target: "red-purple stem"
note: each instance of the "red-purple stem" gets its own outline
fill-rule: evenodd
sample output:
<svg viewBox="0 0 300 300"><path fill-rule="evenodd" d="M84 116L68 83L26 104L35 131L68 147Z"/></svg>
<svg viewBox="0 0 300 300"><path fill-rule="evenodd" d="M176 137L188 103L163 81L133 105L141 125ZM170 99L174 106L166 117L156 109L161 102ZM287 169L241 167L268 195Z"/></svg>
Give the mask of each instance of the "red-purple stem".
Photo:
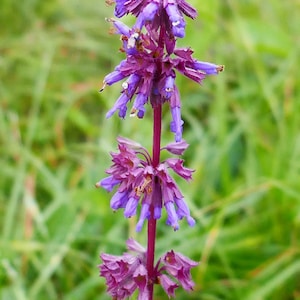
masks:
<svg viewBox="0 0 300 300"><path fill-rule="evenodd" d="M153 300L153 289L155 281L154 266L155 247L156 231L156 219L154 219L154 208L151 204L150 209L151 215L148 224L148 233L147 256L147 268L149 279L148 289L149 291L149 300ZM161 137L162 109L161 104L154 105L153 112L153 149L152 156L153 154L152 161L153 167L157 167L160 161L160 149Z"/></svg>

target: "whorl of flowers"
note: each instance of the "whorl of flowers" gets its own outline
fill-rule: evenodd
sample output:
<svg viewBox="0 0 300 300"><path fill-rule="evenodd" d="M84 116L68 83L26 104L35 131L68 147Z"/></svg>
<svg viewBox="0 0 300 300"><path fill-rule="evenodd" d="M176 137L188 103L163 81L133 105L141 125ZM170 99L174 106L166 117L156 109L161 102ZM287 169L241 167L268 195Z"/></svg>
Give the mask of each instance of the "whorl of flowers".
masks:
<svg viewBox="0 0 300 300"><path fill-rule="evenodd" d="M182 13L193 18L197 15L195 11L186 1L164 1L116 1L116 6L115 13L117 17L130 13L138 16L136 24L130 28L118 20L108 19L113 24L116 33L121 35L121 39L123 44L122 50L127 57L116 67L114 71L105 77L101 91L105 88L106 85L111 85L123 79L121 95L106 115L107 118L111 117L118 109L120 118L125 118L127 110L127 104L134 99L130 112L130 116L136 116L143 119L145 112L145 104L150 102L153 108L158 103L168 102L169 104L173 120L171 124L171 131L175 133L175 141L179 142L182 138L183 122L181 118L181 105L179 92L175 83L176 71L182 74L200 84L207 75L214 75L223 70L223 66L197 60L192 57L193 51L189 48L175 48L176 37L183 37L182 31L184 32L185 24ZM146 30L145 34L141 30L144 26Z"/></svg>
<svg viewBox="0 0 300 300"><path fill-rule="evenodd" d="M153 283L160 284L169 297L175 297L175 290L181 285L185 290L190 291L193 289L194 284L191 278L190 273L191 268L199 264L193 261L179 253L177 253L172 250L167 252L160 257L154 269L154 273L151 279L149 276L146 267L146 249L141 246L138 242L133 239L129 239L127 242L127 249L132 252L125 252L121 257L103 253L101 257L103 264L99 265L100 272L100 276L105 277L107 282L107 292L115 299L121 300L126 299L132 295L137 288L139 292L138 300L144 300L149 299L148 296L147 283L150 279Z"/></svg>
<svg viewBox="0 0 300 300"><path fill-rule="evenodd" d="M115 210L123 208L125 217L130 218L136 214L138 205L141 201L141 208L140 217L136 227L137 232L141 230L145 219L149 219L150 215L149 209L150 205L154 205L154 218L158 220L161 216L163 206L166 210L167 214L167 224L171 226L176 230L179 228L178 220L186 217L188 224L192 227L195 223L194 219L190 216L190 212L182 194L174 179L170 175L168 170L171 169L180 176L186 180L191 180L193 170L187 168L183 166L183 160L178 158L169 158L161 162L157 167L153 167L150 155L146 149L139 144L123 137L118 137L119 153L111 153L113 165L106 171L110 176L97 183L96 186L101 186L110 192L118 185L118 188L111 200L111 208ZM182 154L188 146L186 142L182 141L179 143L171 143L162 149L174 154Z"/></svg>

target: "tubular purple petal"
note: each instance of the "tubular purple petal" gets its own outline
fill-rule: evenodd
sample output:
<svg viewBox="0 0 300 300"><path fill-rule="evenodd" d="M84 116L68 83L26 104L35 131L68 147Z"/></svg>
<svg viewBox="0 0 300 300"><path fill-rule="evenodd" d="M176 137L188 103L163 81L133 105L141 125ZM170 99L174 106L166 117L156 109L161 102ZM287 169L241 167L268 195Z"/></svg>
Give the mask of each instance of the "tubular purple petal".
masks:
<svg viewBox="0 0 300 300"><path fill-rule="evenodd" d="M125 77L121 72L117 70L118 71L114 71L107 75L104 79L104 84L111 85L125 78Z"/></svg>
<svg viewBox="0 0 300 300"><path fill-rule="evenodd" d="M174 85L174 91L170 99L170 104L171 108L177 107L179 108L181 107L180 96L178 89L176 85Z"/></svg>
<svg viewBox="0 0 300 300"><path fill-rule="evenodd" d="M174 158L168 158L170 159L166 159L165 161L170 168L180 176L186 180L188 181L192 179L192 174L194 171L194 170L187 168L183 166L183 161L182 159Z"/></svg>
<svg viewBox="0 0 300 300"><path fill-rule="evenodd" d="M159 276L159 280L162 287L169 297L175 297L175 289L179 287L179 285L177 284L169 278L170 277L164 274L162 274Z"/></svg>
<svg viewBox="0 0 300 300"><path fill-rule="evenodd" d="M162 150L165 149L169 152L176 155L182 155L187 148L188 148L189 144L186 143L186 141L182 140L179 142L174 142L170 143L166 146L162 148Z"/></svg>
<svg viewBox="0 0 300 300"><path fill-rule="evenodd" d="M194 227L196 223L195 219L190 216L186 216L187 221L190 227Z"/></svg>
<svg viewBox="0 0 300 300"><path fill-rule="evenodd" d="M130 148L131 149L137 150L141 149L145 150L145 148L139 143L130 139L120 136L116 138L118 139L117 140L119 144L123 144Z"/></svg>
<svg viewBox="0 0 300 300"><path fill-rule="evenodd" d="M120 180L116 180L113 176L108 176L110 177L107 177L103 179L98 183L97 182L96 186L100 186L107 190L109 192L111 192L116 185L120 184L121 181Z"/></svg>
<svg viewBox="0 0 300 300"><path fill-rule="evenodd" d="M138 111L137 116L140 120L141 119L144 117L145 113L145 111L146 111L144 107L143 107Z"/></svg>
<svg viewBox="0 0 300 300"><path fill-rule="evenodd" d="M131 99L124 93L122 93L115 103L112 109L107 112L106 117L106 118L110 118L118 109L121 110L122 110L121 115L120 117L125 117L126 113L126 106L127 102ZM124 111L125 109L125 115L123 116Z"/></svg>
<svg viewBox="0 0 300 300"><path fill-rule="evenodd" d="M167 212L168 217L167 220L167 225L168 225L172 226L175 231L179 229L178 219L174 206L175 205L171 202L167 202L169 203L165 203L165 207Z"/></svg>
<svg viewBox="0 0 300 300"><path fill-rule="evenodd" d="M175 140L176 142L180 142L182 138L183 124L184 123L181 119L181 112L179 107L173 107L175 108L171 108L171 111L173 120L170 124L170 128L171 132L175 133Z"/></svg>
<svg viewBox="0 0 300 300"><path fill-rule="evenodd" d="M125 6L125 2L128 0L116 0L115 12L114 13L116 17L120 18L124 16L127 12L127 10Z"/></svg>
<svg viewBox="0 0 300 300"><path fill-rule="evenodd" d="M136 22L135 27L136 28L140 30L141 30L145 23L151 21L152 21L156 14L159 7L159 4L155 2L149 2L151 3L147 4L139 15Z"/></svg>
<svg viewBox="0 0 300 300"><path fill-rule="evenodd" d="M195 61L193 65L193 67L195 70L199 70L204 72L207 75L217 75L221 70L222 66L207 62L197 61Z"/></svg>
<svg viewBox="0 0 300 300"><path fill-rule="evenodd" d="M186 203L183 198L181 199L179 199L175 197L174 199L176 204L177 208L176 212L178 217L180 220L184 217L186 217L187 221L189 225L189 226L193 227L196 223L196 221L190 215L190 211Z"/></svg>
<svg viewBox="0 0 300 300"><path fill-rule="evenodd" d="M185 34L185 22L182 16L178 10L176 5L173 3L169 3L166 7L166 11L169 17L170 23L171 21L172 31L175 37L183 38Z"/></svg>
<svg viewBox="0 0 300 300"><path fill-rule="evenodd" d="M157 206L155 207L154 208L154 219L160 219L161 218L162 208L158 206Z"/></svg>
<svg viewBox="0 0 300 300"><path fill-rule="evenodd" d="M144 255L145 255L146 249L135 240L132 238L130 238L126 241L127 249Z"/></svg>
<svg viewBox="0 0 300 300"><path fill-rule="evenodd" d="M144 265L140 264L134 271L133 275L133 279L136 284L137 285L139 290L142 291L146 288L147 282L148 280L148 276L147 271Z"/></svg>
<svg viewBox="0 0 300 300"><path fill-rule="evenodd" d="M185 199L182 199L174 198L175 203L177 207L177 214L179 219L183 219L182 218L190 215L190 211L187 205L184 200Z"/></svg>
<svg viewBox="0 0 300 300"><path fill-rule="evenodd" d="M136 215L136 212L139 201L140 200L134 197L130 197L125 207L124 214L125 217L128 218L132 217L132 216Z"/></svg>
<svg viewBox="0 0 300 300"><path fill-rule="evenodd" d="M130 30L131 30L128 26L121 22L117 20L113 19L106 19L110 22L112 22L117 31L117 32L115 33L124 35L128 37L130 36Z"/></svg>
<svg viewBox="0 0 300 300"><path fill-rule="evenodd" d="M129 115L133 116L137 114L138 116L138 117L142 118L144 115L145 109L144 105L147 103L148 99L148 95L147 95L140 93L139 92L133 104L133 109L132 107L131 114Z"/></svg>
<svg viewBox="0 0 300 300"><path fill-rule="evenodd" d="M178 8L187 16L193 19L195 19L197 15L197 11L188 3L184 0L177 0Z"/></svg>
<svg viewBox="0 0 300 300"><path fill-rule="evenodd" d="M145 219L149 218L150 217L150 213L149 209L150 205L146 203L143 203L142 206L140 214L140 217L138 222L136 226L136 231L139 232L140 232L143 226Z"/></svg>
<svg viewBox="0 0 300 300"><path fill-rule="evenodd" d="M128 77L127 81L126 81L122 83L123 92L126 94L131 98L134 94L137 88L141 78L140 76L136 74L133 74Z"/></svg>
<svg viewBox="0 0 300 300"><path fill-rule="evenodd" d="M126 192L116 192L111 199L110 204L111 208L115 210L119 209L120 208L124 208L128 200L128 192L124 191Z"/></svg>
<svg viewBox="0 0 300 300"><path fill-rule="evenodd" d="M126 115L127 109L127 107L125 103L124 105L122 105L119 109L119 114L118 112L119 117L124 119Z"/></svg>
<svg viewBox="0 0 300 300"><path fill-rule="evenodd" d="M139 290L139 292L137 300L142 300L149 299L149 292L147 288L146 288L142 290Z"/></svg>

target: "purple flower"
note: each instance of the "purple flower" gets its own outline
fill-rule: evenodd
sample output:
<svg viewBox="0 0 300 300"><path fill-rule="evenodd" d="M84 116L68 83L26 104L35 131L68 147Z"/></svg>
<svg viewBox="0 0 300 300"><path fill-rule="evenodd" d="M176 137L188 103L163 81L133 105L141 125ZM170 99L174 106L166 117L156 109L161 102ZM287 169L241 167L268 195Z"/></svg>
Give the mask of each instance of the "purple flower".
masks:
<svg viewBox="0 0 300 300"><path fill-rule="evenodd" d="M177 253L172 250L163 255L160 262L162 265L158 270L159 273L163 273L165 272L170 276L175 278L182 287L186 290L190 291L193 289L194 283L192 280L190 272L191 268L192 268L198 265L198 263L190 259L179 253Z"/></svg>
<svg viewBox="0 0 300 300"><path fill-rule="evenodd" d="M175 297L175 289L179 287L179 285L172 280L171 281L170 277L164 274L162 274L158 277L159 279L159 281L164 290L170 298L171 297Z"/></svg>
<svg viewBox="0 0 300 300"><path fill-rule="evenodd" d="M154 167L150 155L147 150L138 143L125 138L119 137L118 142L119 153L111 153L113 164L106 172L110 175L96 184L97 187L101 186L110 192L116 187L118 187L110 202L111 208L115 210L123 208L125 217L130 218L136 214L139 203L141 203L141 207L139 219L136 228L137 232L141 230L145 220L150 218L150 206L154 206L154 219L160 219L163 206L167 213L167 224L172 226L176 231L179 227L178 221L185 217L191 227L195 224L195 220L190 216L190 212L182 194L179 189L175 181L169 173L170 169L187 181L191 180L193 170L183 166L183 160L178 158L169 158ZM172 153L178 154L182 153L189 146L184 142L177 143L172 143L163 148Z"/></svg>
<svg viewBox="0 0 300 300"><path fill-rule="evenodd" d="M169 297L175 297L175 290L180 286L189 291L193 289L194 283L191 278L191 268L197 266L197 262L193 261L179 253L175 252L172 250L162 255L154 268L153 277L149 278L146 266L146 249L133 239L130 239L126 242L128 250L135 253L126 252L121 256L117 256L104 253L101 254L102 263L99 267L100 271L100 276L106 278L107 288L107 292L115 299L123 300L129 297L137 290L139 290L138 300L148 299L148 291L147 287L150 279L153 283L160 284Z"/></svg>
<svg viewBox="0 0 300 300"><path fill-rule="evenodd" d="M187 149L188 145L184 140L179 141L181 142L176 142L170 143L166 146L161 149L161 150L165 149L171 153L174 154L178 155L182 155L186 149Z"/></svg>
<svg viewBox="0 0 300 300"><path fill-rule="evenodd" d="M109 74L104 78L102 92L106 85L111 85L127 78L122 84L122 90L119 97L113 106L106 115L107 118L111 117L116 111L119 111L119 117L125 118L127 110L128 103L135 99L130 110L130 116L137 116L143 119L145 112L145 106L148 102L153 106L167 102L170 104L170 108L173 120L170 125L171 130L175 135L175 141L180 142L182 137L183 121L181 118L181 105L179 92L175 83L176 75L176 70L199 84L206 76L216 74L223 70L223 66L213 64L196 60L192 57L193 51L189 48L184 48L174 49L174 44L167 31L162 31L158 36L157 31L147 27L147 33L138 32L136 28L131 29L120 22L112 19L107 19L114 24L117 33L121 34L123 43L123 49L127 57ZM151 14L147 14L148 18L152 17L152 11L159 3L155 1L143 6L146 1L142 2L137 1L136 5L143 7L146 11L151 10ZM178 1L177 6L172 2L166 4L166 8L176 6L180 11L180 7L185 7L188 12L188 7L185 6L185 1ZM124 5L131 8L133 13L136 7L131 1L126 1ZM164 45L171 51L165 53ZM144 15L140 12L139 17ZM163 45L161 41L166 41Z"/></svg>
<svg viewBox="0 0 300 300"><path fill-rule="evenodd" d="M99 267L100 269L100 276L105 277L107 282L107 292L115 299L121 300L130 297L136 289L139 289L140 295L145 295L147 291L146 285L148 280L146 268L146 250L138 243L132 239L127 240L127 249L136 252L136 255L126 252L121 256L116 256L104 253L100 255L103 262ZM139 297L139 299L148 299Z"/></svg>

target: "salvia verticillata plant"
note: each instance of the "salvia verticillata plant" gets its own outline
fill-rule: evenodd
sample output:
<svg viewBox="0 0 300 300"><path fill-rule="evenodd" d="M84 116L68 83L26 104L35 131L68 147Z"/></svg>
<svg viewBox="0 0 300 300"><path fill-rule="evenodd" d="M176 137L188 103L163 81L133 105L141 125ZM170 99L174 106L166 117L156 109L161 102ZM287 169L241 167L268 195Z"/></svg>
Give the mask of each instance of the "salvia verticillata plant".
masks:
<svg viewBox="0 0 300 300"><path fill-rule="evenodd" d="M133 239L127 241L127 252L120 256L101 253L100 276L106 277L107 291L114 299L127 299L137 290L139 299L152 300L154 284L160 284L169 297L175 297L175 290L180 286L190 292L194 285L189 270L199 264L170 249L155 262L154 257L157 220L161 218L162 210L166 210L167 218L166 224L178 230L180 220L184 218L190 226L194 226L195 222L181 192L172 175L173 172L188 181L192 179L193 170L185 167L182 159L178 158L189 146L182 138L184 122L181 117L181 104L179 91L175 83L176 76L178 72L200 84L207 75L217 74L223 70L223 66L197 60L193 56L193 51L189 48L176 48L176 39L185 37L185 16L195 19L197 11L184 0L106 0L106 4L115 4L115 15L118 19L130 13L137 18L133 27L129 27L116 19L106 19L112 24L115 33L121 35L122 47L125 57L113 71L105 77L101 91L107 86L122 81L122 90L119 97L105 116L109 119L117 110L119 117L125 118L130 105L129 115L144 118L147 105L153 110L153 135L152 154L139 143L123 137L117 137L118 152L111 153L112 165L107 171L108 176L97 183L97 187L102 187L113 194L110 205L113 210L123 209L125 218L129 218L139 213L136 231L140 232L146 220L148 240L146 249ZM172 118L170 129L174 134L175 141L161 148L162 105L169 105ZM163 151L169 152L173 156L161 161L159 154Z"/></svg>

